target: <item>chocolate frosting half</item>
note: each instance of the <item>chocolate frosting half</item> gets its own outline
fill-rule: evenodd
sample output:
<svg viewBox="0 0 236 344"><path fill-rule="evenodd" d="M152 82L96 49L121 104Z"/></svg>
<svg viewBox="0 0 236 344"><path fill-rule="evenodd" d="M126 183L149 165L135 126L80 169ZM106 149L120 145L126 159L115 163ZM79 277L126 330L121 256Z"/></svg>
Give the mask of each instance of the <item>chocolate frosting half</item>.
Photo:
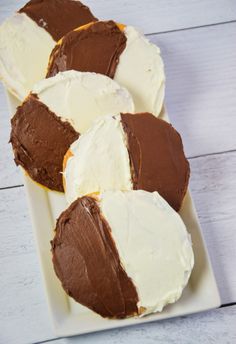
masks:
<svg viewBox="0 0 236 344"><path fill-rule="evenodd" d="M101 213L98 205L93 198L85 196L76 200L67 210L62 213L57 221L55 237L51 243L52 247L54 269L66 292L78 302L105 317L114 318L123 318L137 314L137 310L138 295L135 287L121 265L119 254L112 236L110 227L103 217Z"/></svg>
<svg viewBox="0 0 236 344"><path fill-rule="evenodd" d="M11 131L10 141L13 148L16 164L21 165L33 180L49 188L50 189L63 192L62 172L63 158L70 145L80 136L73 128L69 122L63 121L56 115L44 104L38 100L36 95L30 94L23 104L17 108L17 111L11 121L12 130Z"/></svg>
<svg viewBox="0 0 236 344"><path fill-rule="evenodd" d="M163 198L178 212L180 208L184 197L187 190L190 173L189 164L184 154L183 146L181 138L177 131L169 124L163 120L157 118L149 113L141 113L136 115L128 114L121 114L121 121L125 132L127 136L128 148L131 166L131 170L133 185L133 189L141 189L152 192L157 190Z"/></svg>
<svg viewBox="0 0 236 344"><path fill-rule="evenodd" d="M113 79L119 61L119 57L125 48L126 44L126 36L113 21L104 22L100 21L95 23L87 28L73 31L67 34L63 39L52 51L48 68L47 77L56 75L58 72L68 70L76 70L84 72L94 72L106 75Z"/></svg>
<svg viewBox="0 0 236 344"><path fill-rule="evenodd" d="M88 7L84 5L79 1L69 0L31 0L22 8L17 12L24 13L34 21L41 27L45 29L52 37L56 41L57 41L70 31L78 27L93 21L98 20L93 15Z"/></svg>

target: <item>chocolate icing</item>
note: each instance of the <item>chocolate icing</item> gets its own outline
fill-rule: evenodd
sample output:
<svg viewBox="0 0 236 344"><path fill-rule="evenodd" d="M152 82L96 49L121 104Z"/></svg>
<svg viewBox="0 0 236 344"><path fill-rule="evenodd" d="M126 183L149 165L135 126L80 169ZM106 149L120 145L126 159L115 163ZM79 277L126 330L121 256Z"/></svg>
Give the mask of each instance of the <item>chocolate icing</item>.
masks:
<svg viewBox="0 0 236 344"><path fill-rule="evenodd" d="M74 201L67 210L62 213L57 221L56 228L56 233L52 243L52 248L54 269L66 292L78 302L105 317L114 318L122 318L134 315L138 312L137 306L138 298L135 286L122 267L116 246L111 234L111 230L108 224L101 214L99 207L93 198L85 196Z"/></svg>
<svg viewBox="0 0 236 344"><path fill-rule="evenodd" d="M69 33L65 36L60 44L56 45L51 54L47 77L56 75L58 72L72 69L84 72L94 72L106 75L113 79L119 61L119 57L125 48L126 44L126 36L113 21L108 21L106 22L97 22L85 29L73 31Z"/></svg>
<svg viewBox="0 0 236 344"><path fill-rule="evenodd" d="M31 0L22 8L17 12L24 13L34 21L41 27L45 29L52 37L56 41L57 41L70 31L78 27L93 21L98 20L92 14L89 8L78 1L70 0Z"/></svg>
<svg viewBox="0 0 236 344"><path fill-rule="evenodd" d="M68 122L63 121L57 116L44 104L38 100L36 95L30 94L23 104L17 108L17 111L11 121L12 128L11 132L10 141L12 145L15 157L16 164L22 166L33 180L51 189L63 192L62 173L63 158L71 143L77 139L79 135Z"/></svg>
<svg viewBox="0 0 236 344"><path fill-rule="evenodd" d="M157 118L149 113L142 113L134 115L126 114L121 114L121 121L125 132L127 136L133 186L134 189L143 189L151 192L158 191L163 198L177 211L179 211L185 194L187 189L190 173L189 164L184 154L183 146L181 138L177 131L169 124L163 120Z"/></svg>

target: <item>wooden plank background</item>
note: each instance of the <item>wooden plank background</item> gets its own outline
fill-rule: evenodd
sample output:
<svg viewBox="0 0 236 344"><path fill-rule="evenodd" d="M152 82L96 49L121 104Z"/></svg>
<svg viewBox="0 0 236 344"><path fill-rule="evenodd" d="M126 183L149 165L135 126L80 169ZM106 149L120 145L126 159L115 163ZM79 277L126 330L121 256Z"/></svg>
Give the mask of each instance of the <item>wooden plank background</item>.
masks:
<svg viewBox="0 0 236 344"><path fill-rule="evenodd" d="M20 172L13 163L11 148L9 144L9 119L8 110L2 86L0 89L0 256L0 343L34 343L49 340L59 344L83 342L84 343L177 343L236 343L236 276L235 272L236 260L236 135L236 47L235 43L236 29L236 0L149 0L148 2L136 0L98 0L87 0L86 4L90 6L98 17L105 19L113 19L138 27L149 36L150 40L160 46L165 64L167 78L166 99L169 114L172 122L182 135L186 152L191 165L191 188L222 299L223 308L201 314L153 323L131 328L110 331L67 339L56 340L51 328L31 226ZM0 0L0 23L23 4L23 0Z"/></svg>
<svg viewBox="0 0 236 344"><path fill-rule="evenodd" d="M136 0L118 0L114 1L108 0L87 0L83 2L90 7L95 16L103 20L107 20L112 19L118 22L124 23L138 27L146 34L176 30L208 25L212 25L227 22L234 21L236 16L236 8L234 0L150 0L146 1ZM16 10L25 4L26 0L0 0L1 9L0 14L0 22Z"/></svg>

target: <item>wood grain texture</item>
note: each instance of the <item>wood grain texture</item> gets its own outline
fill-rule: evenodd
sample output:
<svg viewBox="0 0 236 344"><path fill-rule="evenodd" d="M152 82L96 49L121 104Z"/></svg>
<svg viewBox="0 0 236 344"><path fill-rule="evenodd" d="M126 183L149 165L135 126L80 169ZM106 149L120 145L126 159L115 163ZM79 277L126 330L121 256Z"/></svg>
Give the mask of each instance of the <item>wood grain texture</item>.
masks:
<svg viewBox="0 0 236 344"><path fill-rule="evenodd" d="M236 126L236 62L236 44L234 44L236 33L236 23L189 30L151 36L153 42L161 47L163 59L165 64L167 82L166 93L166 100L168 112L172 123L179 131L182 134L186 152L188 157L193 156L231 150L236 149L236 138L235 134Z"/></svg>
<svg viewBox="0 0 236 344"><path fill-rule="evenodd" d="M5 94L2 84L0 84L0 188L16 185L22 184L22 179L20 171L16 166L13 159L14 159L12 150L11 146L8 142L10 137L10 117Z"/></svg>
<svg viewBox="0 0 236 344"><path fill-rule="evenodd" d="M205 344L232 344L236 342L236 329L235 325L236 311L236 306L226 308L221 308L217 310L190 316L177 318L154 323L145 324L145 325L108 331L101 333L92 334L64 339L60 339L53 341L53 344L75 344L77 343L90 344L94 343L99 344L109 343L110 344L124 344L128 343L143 344L173 344L177 343L186 344L194 344L198 343Z"/></svg>
<svg viewBox="0 0 236 344"><path fill-rule="evenodd" d="M174 30L196 26L212 24L236 19L236 3L232 0L217 0L219 1L209 0L202 1L196 0L150 0L146 1L138 0L118 0L112 2L112 6L110 0L102 0L98 1L94 0L86 0L85 3L92 9L96 16L103 19L115 19L116 21L135 26L141 29L146 34Z"/></svg>
<svg viewBox="0 0 236 344"><path fill-rule="evenodd" d="M186 153L188 157L236 149L236 140L235 136L236 124L236 82L236 46L234 42L236 34L236 23L215 26L155 35L148 38L161 47L166 70L167 79L166 96L167 108L172 122L182 135ZM9 137L9 123L3 91L0 90L0 119L2 131L0 138L0 166L5 167L0 170L0 187L11 186L23 183L21 177L12 160L11 146L7 144Z"/></svg>
<svg viewBox="0 0 236 344"><path fill-rule="evenodd" d="M0 296L0 343L18 343L31 342L46 340L53 337L40 275L34 241L32 237L31 223L29 217L25 199L24 188L20 187L9 190L0 190L1 213L0 222L0 240L1 244L0 255L0 287L3 291ZM191 184L192 194L195 201L204 235L210 255L223 303L236 302L236 280L235 276L236 254L235 247L236 241L235 218L235 208L236 182L235 178L236 152L190 159L192 173ZM214 340L213 324L208 328L206 321L211 324L215 318L213 314L222 314L216 323L224 320L224 311L221 313L213 313L210 317L203 315L186 318L185 323L179 328L181 320L173 320L159 324L145 325L135 329L108 332L104 332L104 342L114 340L116 334L121 342L125 340L126 335L121 333L130 333L130 340L139 334L143 338L152 342L153 338L163 340L164 331L171 332L170 336L178 338L181 331L188 333L191 340L191 329L195 328L195 322L199 323L199 331L209 335ZM228 336L232 336L233 328L231 323L218 328L218 336L227 330ZM103 335L99 334L98 338L102 341ZM13 323L15 330L11 331ZM171 331L167 330L171 326Z"/></svg>
<svg viewBox="0 0 236 344"><path fill-rule="evenodd" d="M236 205L236 180L235 176L236 164L236 152L190 159L191 171L191 178L190 186L197 211L207 245L220 293L221 297L222 303L236 302L236 276L235 272L236 260L236 225L235 221Z"/></svg>
<svg viewBox="0 0 236 344"><path fill-rule="evenodd" d="M89 6L95 15L101 19L113 19L117 21L138 27L146 34L192 27L206 25L235 20L236 18L236 4L234 0L206 0L202 1L196 0L150 0L146 1L140 0L118 0L114 1L108 0L86 0L82 2ZM7 17L22 6L27 0L0 0L0 23Z"/></svg>
<svg viewBox="0 0 236 344"><path fill-rule="evenodd" d="M45 295L42 286L41 274L39 270L39 264L32 232L31 221L30 221L23 187L7 190L0 190L0 197L0 268L0 344L21 343L29 343L51 338L53 337L50 320L48 315Z"/></svg>

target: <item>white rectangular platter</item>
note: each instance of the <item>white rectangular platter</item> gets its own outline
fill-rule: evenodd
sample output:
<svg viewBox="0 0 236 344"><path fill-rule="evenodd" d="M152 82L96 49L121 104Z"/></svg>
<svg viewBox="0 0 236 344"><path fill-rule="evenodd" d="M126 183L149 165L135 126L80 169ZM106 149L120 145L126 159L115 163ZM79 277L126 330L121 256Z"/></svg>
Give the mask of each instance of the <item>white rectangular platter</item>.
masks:
<svg viewBox="0 0 236 344"><path fill-rule="evenodd" d="M60 193L46 190L35 183L28 177L24 174L24 183L34 230L39 258L50 312L55 332L57 336L69 336L114 328L160 320L173 317L185 315L219 307L221 303L216 283L206 248L202 236L200 227L189 190L184 200L180 214L192 238L195 261L194 268L189 282L183 293L182 297L177 303L167 306L162 312L140 318L132 318L121 320L110 320L102 318L86 308L80 305L67 296L55 274L52 265L50 240L53 238L56 219L66 207L64 195ZM17 105L20 103L8 93L9 106L11 114L14 114Z"/></svg>

